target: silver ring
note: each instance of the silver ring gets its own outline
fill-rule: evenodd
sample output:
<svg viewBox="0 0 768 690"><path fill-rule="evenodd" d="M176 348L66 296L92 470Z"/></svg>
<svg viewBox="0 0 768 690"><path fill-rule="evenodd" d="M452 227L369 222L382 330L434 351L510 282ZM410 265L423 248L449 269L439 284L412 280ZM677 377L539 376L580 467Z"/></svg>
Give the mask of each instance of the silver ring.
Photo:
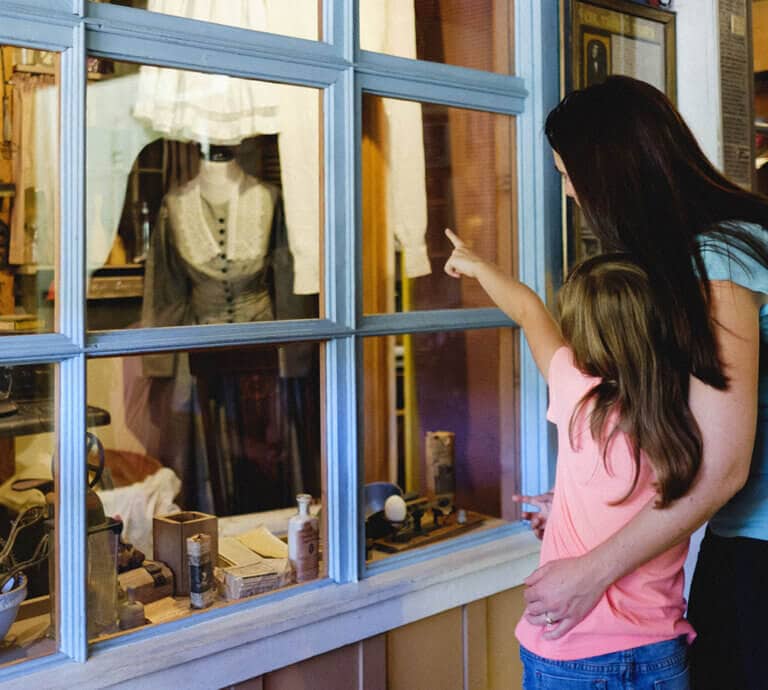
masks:
<svg viewBox="0 0 768 690"><path fill-rule="evenodd" d="M553 625L556 621L552 619L549 613L545 612L544 616L545 620L548 625Z"/></svg>

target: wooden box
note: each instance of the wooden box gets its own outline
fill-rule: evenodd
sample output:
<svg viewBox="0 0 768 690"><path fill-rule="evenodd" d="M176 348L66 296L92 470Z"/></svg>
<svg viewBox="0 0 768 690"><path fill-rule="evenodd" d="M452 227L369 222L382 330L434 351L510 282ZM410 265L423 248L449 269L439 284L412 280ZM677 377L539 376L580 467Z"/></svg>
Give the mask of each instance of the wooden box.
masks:
<svg viewBox="0 0 768 690"><path fill-rule="evenodd" d="M153 517L153 559L167 564L174 576L175 596L189 596L189 570L186 549L186 539L198 533L208 534L211 538L211 562L216 565L218 550L218 528L216 516L193 511L184 511Z"/></svg>
<svg viewBox="0 0 768 690"><path fill-rule="evenodd" d="M164 563L149 561L145 561L140 567L118 574L118 580L122 588L127 592L129 588L133 589L136 601L146 604L173 595L174 577L169 567Z"/></svg>

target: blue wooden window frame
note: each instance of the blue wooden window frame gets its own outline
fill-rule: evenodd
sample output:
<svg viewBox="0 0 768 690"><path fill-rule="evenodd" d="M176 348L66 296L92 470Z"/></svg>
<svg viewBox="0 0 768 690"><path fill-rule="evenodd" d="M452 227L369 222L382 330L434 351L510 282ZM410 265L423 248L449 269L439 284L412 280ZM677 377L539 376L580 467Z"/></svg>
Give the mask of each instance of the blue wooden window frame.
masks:
<svg viewBox="0 0 768 690"><path fill-rule="evenodd" d="M86 661L88 650L85 614L85 549L84 444L87 358L197 347L317 339L325 341L327 493L329 578L337 583L353 582L364 574L363 533L359 510L362 488L357 432L357 388L360 341L364 336L460 329L514 325L498 309L448 311L362 316L360 293L360 106L363 92L515 115L517 123L518 212L521 278L549 298L558 286L561 267L561 191L542 132L543 115L558 100L558 0L515 0L515 77L361 51L357 45L357 0L323 0L324 41L306 41L81 0L4 0L0 7L0 42L61 52L61 161L61 229L57 301L58 333L7 338L0 343L0 363L54 362L58 364L58 543L60 627L59 654L0 671L0 680L63 659ZM323 91L325 172L324 283L325 317L318 320L86 333L85 322L85 54L315 87ZM527 348L523 346L521 368L522 489L528 493L548 489L552 474L552 444L545 421L546 391ZM492 536L464 538L446 548L460 548ZM429 559L436 551L426 548L414 558Z"/></svg>

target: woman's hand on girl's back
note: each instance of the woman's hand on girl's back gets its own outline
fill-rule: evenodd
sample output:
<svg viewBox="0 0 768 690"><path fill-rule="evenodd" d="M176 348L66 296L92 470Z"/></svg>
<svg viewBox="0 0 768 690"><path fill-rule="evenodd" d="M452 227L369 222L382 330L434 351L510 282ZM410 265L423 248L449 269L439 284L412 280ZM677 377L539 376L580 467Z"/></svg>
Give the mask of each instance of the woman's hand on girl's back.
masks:
<svg viewBox="0 0 768 690"><path fill-rule="evenodd" d="M609 585L594 577L594 568L588 564L588 553L584 556L551 561L540 567L526 579L524 597L526 602L525 617L531 624L546 626L542 636L546 639L558 639L567 633L593 609Z"/></svg>

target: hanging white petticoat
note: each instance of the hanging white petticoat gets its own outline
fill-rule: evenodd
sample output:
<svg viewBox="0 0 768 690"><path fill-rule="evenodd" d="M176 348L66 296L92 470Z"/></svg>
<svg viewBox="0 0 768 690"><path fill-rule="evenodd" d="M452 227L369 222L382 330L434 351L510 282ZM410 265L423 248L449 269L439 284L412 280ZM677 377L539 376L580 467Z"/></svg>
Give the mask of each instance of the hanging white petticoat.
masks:
<svg viewBox="0 0 768 690"><path fill-rule="evenodd" d="M279 94L275 86L269 83L220 75L142 65L140 69L137 99L133 116L170 139L205 142L210 144L235 145L247 137L278 133L278 104ZM266 0L150 0L147 7L151 11L254 30L267 31Z"/></svg>

